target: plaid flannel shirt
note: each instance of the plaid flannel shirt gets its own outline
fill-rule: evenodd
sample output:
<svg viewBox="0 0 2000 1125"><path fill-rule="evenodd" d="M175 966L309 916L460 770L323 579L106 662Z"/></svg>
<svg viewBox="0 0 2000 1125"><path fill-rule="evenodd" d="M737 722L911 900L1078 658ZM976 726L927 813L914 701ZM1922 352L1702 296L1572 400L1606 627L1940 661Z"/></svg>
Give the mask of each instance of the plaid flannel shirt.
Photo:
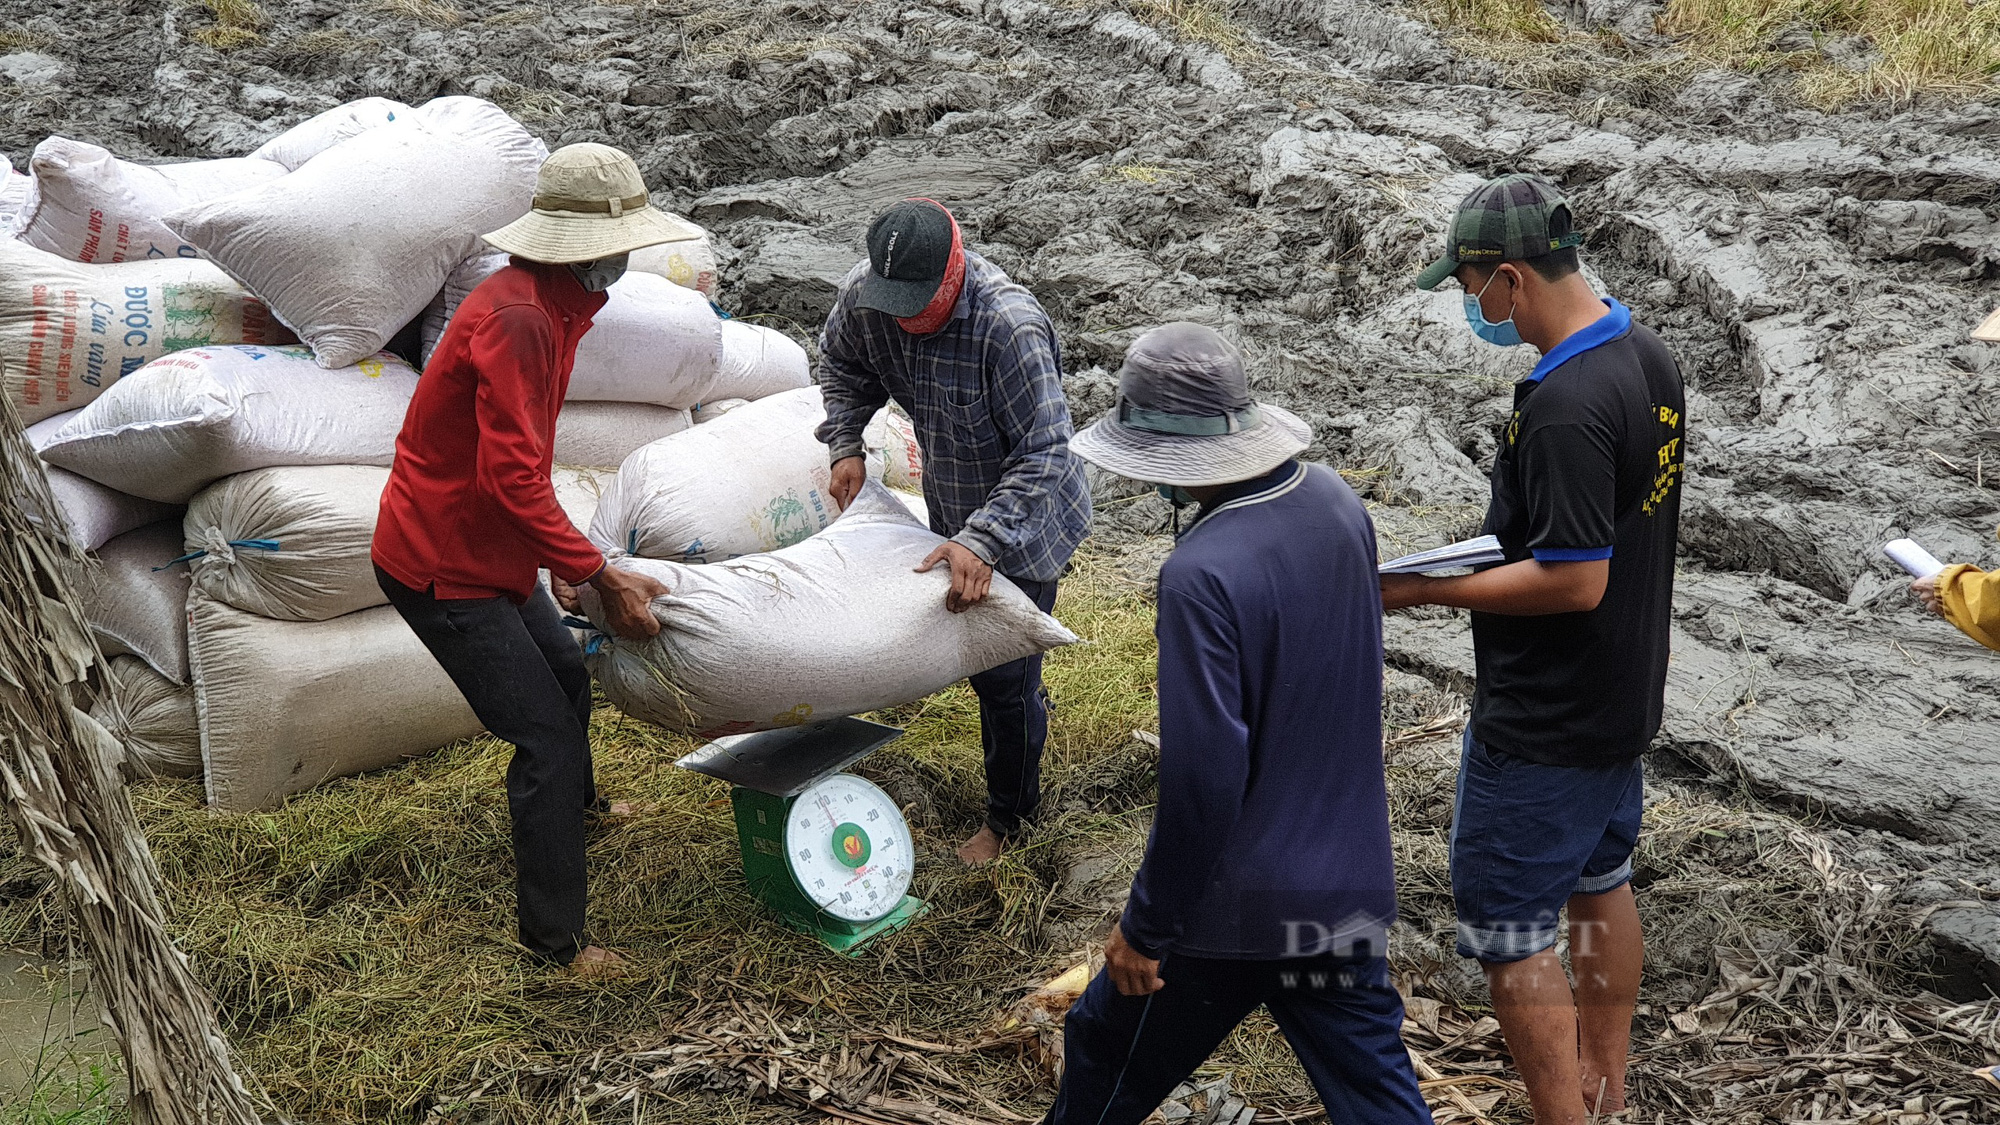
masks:
<svg viewBox="0 0 2000 1125"><path fill-rule="evenodd" d="M1037 581L1057 580L1087 530L1091 509L1081 461L1068 448L1074 430L1062 388L1057 339L1045 312L1031 294L982 257L967 250L964 287L950 323L936 334L920 337L902 330L891 315L853 305L853 286L869 267L864 260L845 278L822 334L818 375L829 417L816 433L835 461L864 453L863 430L876 412L892 397L911 417L923 456L923 488L933 530L961 544L1005 575Z"/></svg>

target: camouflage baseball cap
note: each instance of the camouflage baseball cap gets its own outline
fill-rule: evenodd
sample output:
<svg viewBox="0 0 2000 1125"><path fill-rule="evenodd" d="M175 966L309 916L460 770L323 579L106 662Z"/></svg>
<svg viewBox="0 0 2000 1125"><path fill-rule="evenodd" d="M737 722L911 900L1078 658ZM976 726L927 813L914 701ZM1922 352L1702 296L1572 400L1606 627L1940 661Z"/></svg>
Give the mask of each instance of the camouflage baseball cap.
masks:
<svg viewBox="0 0 2000 1125"><path fill-rule="evenodd" d="M1572 229L1569 206L1556 187L1540 175L1517 173L1492 179L1474 190L1461 202L1450 227L1445 254L1421 273L1416 284L1423 290L1433 289L1464 264L1486 265L1534 258L1581 244L1583 236Z"/></svg>

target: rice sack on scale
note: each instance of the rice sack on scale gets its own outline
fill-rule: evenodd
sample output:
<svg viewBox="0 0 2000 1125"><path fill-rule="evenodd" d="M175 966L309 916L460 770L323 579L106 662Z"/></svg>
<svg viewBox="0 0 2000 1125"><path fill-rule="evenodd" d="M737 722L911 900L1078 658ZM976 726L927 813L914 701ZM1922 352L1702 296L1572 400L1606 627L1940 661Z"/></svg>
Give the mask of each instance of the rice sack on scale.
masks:
<svg viewBox="0 0 2000 1125"><path fill-rule="evenodd" d="M929 695L971 675L1076 641L1076 637L997 573L985 601L958 615L944 608L951 577L943 566L921 575L914 570L944 539L927 529L885 486L872 480L828 530L782 550L701 566L639 558L621 559L615 564L662 580L672 592L652 603L662 629L658 636L639 643L602 633L588 642L586 662L610 701L633 716L700 738L771 729L894 706ZM602 632L605 623L593 590L583 591L584 607Z"/></svg>

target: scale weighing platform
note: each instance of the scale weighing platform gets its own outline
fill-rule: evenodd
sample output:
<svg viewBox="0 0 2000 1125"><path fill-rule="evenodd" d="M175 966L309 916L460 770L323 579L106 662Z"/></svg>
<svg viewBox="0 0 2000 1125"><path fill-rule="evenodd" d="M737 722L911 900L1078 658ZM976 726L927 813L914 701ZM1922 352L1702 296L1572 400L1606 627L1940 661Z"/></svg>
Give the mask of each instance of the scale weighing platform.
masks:
<svg viewBox="0 0 2000 1125"><path fill-rule="evenodd" d="M677 761L678 766L729 782L744 871L751 891L791 927L817 938L836 951L853 956L868 941L901 928L927 911L927 904L907 894L914 866L914 847L905 821L892 798L868 780L839 772L902 735L903 730L850 716L769 731L721 737Z"/></svg>

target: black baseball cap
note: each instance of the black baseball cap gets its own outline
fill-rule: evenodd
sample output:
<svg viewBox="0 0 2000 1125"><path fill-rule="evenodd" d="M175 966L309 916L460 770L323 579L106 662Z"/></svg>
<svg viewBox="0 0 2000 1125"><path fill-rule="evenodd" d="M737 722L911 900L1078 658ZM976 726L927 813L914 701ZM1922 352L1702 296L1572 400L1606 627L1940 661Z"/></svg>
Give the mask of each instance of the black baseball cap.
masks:
<svg viewBox="0 0 2000 1125"><path fill-rule="evenodd" d="M937 293L947 273L954 240L955 221L942 205L926 199L907 199L893 205L874 220L867 234L870 270L856 288L855 304L903 319L920 314Z"/></svg>

